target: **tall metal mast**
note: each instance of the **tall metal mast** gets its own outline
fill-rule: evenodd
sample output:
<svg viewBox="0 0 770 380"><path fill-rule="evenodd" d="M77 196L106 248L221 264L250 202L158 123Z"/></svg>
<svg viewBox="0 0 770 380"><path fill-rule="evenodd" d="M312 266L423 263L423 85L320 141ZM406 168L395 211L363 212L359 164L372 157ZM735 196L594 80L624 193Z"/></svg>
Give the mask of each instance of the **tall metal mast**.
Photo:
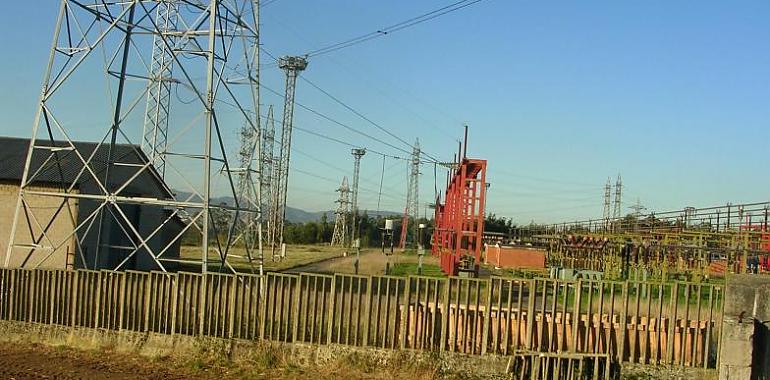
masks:
<svg viewBox="0 0 770 380"><path fill-rule="evenodd" d="M307 60L303 57L286 56L279 58L278 66L285 71L286 77L283 116L279 154L274 173L272 197L273 209L271 213L272 221L269 225L271 236L267 239L271 244L271 251L273 260L278 260L281 256L277 250L282 246L285 220L291 144L294 103L296 80L299 73L307 68Z"/></svg>

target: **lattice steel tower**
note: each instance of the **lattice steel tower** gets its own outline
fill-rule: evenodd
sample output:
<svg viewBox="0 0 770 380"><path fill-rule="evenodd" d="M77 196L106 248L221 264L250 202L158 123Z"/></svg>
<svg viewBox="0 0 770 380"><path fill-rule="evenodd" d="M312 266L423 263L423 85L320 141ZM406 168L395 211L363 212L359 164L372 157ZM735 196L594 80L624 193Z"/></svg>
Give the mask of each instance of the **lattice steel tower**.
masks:
<svg viewBox="0 0 770 380"><path fill-rule="evenodd" d="M416 235L417 220L419 216L419 186L420 152L419 140L416 140L409 165L409 175L407 183L407 197L404 215L402 221L402 227L400 239L400 248L405 249L407 244L408 228L410 218L415 221L415 237Z"/></svg>
<svg viewBox="0 0 770 380"><path fill-rule="evenodd" d="M172 84L174 83L173 72L174 52L170 49L174 45L178 11L177 0L163 0L158 2L156 9L156 22L159 33L153 36L151 63L149 74L149 80L145 110L143 137L141 143L142 149L146 154L161 176L165 173L165 155L167 144Z"/></svg>
<svg viewBox="0 0 770 380"><path fill-rule="evenodd" d="M347 229L348 231L348 216L350 212L350 195L351 191L347 181L347 177L343 177L341 185L336 191L339 192L339 197L336 203L338 204L335 213L335 225L331 242L331 246L346 246L346 240L348 236Z"/></svg>
<svg viewBox="0 0 770 380"><path fill-rule="evenodd" d="M260 224L259 206L242 200L228 154L240 150L239 144L225 138L236 132L230 127L246 124L258 134L259 79L258 0L198 0L181 7L174 0L87 2L61 1L26 160L4 266L39 267L62 251L74 256L72 266L93 269L126 269L141 261L162 272L181 262L200 265L201 272L208 271L209 263L216 263L222 270L233 270L229 262L239 231L237 220ZM201 243L197 258L172 255L184 235ZM233 198L233 204L211 204L211 197ZM246 246L245 256L252 257L251 247ZM67 233L62 233L61 223L68 224ZM148 107L138 106L145 100Z"/></svg>
<svg viewBox="0 0 770 380"><path fill-rule="evenodd" d="M618 220L622 217L622 198L621 200L622 192L622 182L620 174L618 174L616 181L615 187L614 202L613 219Z"/></svg>
<svg viewBox="0 0 770 380"><path fill-rule="evenodd" d="M611 189L612 187L610 178L608 178L605 186L604 197L603 219L604 223L604 229L609 231L610 225L611 211L610 207L611 203Z"/></svg>
<svg viewBox="0 0 770 380"><path fill-rule="evenodd" d="M279 153L273 175L274 175L272 192L273 204L271 212L271 221L268 241L270 242L273 260L281 259L280 248L283 243L283 236L285 219L290 157L295 92L297 75L307 67L307 60L303 57L286 56L279 58L278 66L285 71L285 90L283 115Z"/></svg>
<svg viewBox="0 0 770 380"><path fill-rule="evenodd" d="M270 231L269 225L272 220L272 195L273 167L276 161L274 156L275 126L273 106L271 104L268 109L266 122L263 129L262 140L260 167L261 204L262 208L267 214L265 218L268 226L267 230ZM268 233L266 238L270 239L272 235ZM272 245L272 241L268 240L267 244Z"/></svg>
<svg viewBox="0 0 770 380"><path fill-rule="evenodd" d="M361 159L366 153L366 149L355 148L350 151L354 158L354 167L352 191L351 210L352 215L350 239L351 244L356 239L357 235L357 226L359 213L358 204L358 195L360 164Z"/></svg>

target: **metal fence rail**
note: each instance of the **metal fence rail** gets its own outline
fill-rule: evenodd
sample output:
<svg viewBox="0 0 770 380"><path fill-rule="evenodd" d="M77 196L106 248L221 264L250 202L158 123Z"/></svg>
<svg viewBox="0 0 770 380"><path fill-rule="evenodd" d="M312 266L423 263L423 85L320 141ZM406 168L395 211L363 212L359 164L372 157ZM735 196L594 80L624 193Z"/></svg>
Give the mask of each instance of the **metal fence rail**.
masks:
<svg viewBox="0 0 770 380"><path fill-rule="evenodd" d="M245 339L443 351L477 354L511 355L515 352L606 354L612 361L713 368L717 363L724 289L719 285L703 283L627 282L500 278L489 279L373 276L269 273L261 277L253 275L136 272L0 269L0 319L36 323L104 329Z"/></svg>

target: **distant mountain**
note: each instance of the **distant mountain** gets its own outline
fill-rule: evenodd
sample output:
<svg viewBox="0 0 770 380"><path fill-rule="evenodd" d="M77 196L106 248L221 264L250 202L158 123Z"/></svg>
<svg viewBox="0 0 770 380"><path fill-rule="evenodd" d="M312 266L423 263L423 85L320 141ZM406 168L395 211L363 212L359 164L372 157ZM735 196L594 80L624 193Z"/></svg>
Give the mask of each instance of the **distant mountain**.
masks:
<svg viewBox="0 0 770 380"><path fill-rule="evenodd" d="M287 206L286 215L286 220L293 223L302 223L316 221L320 220L325 213L327 218L331 223L334 219L334 210L311 212L289 206ZM362 215L365 211L368 216L383 216L381 217L393 216L400 217L401 213L386 211L380 211L380 212L365 210L361 210ZM232 197L214 197L209 201L213 204L220 204L224 203L230 205L234 204L234 201ZM182 198L183 199L191 193L180 192L176 192L178 198Z"/></svg>

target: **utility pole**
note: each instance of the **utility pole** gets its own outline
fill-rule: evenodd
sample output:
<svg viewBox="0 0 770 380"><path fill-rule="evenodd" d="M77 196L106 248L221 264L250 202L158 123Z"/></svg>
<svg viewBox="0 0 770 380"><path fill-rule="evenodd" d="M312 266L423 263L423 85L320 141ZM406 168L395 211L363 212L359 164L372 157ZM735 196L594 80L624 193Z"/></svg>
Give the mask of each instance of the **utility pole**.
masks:
<svg viewBox="0 0 770 380"><path fill-rule="evenodd" d="M335 225L331 242L331 246L339 246L343 247L346 246L346 240L348 236L347 230L348 228L348 216L350 212L350 193L351 191L348 185L347 177L343 177L341 185L336 191L339 192L339 197L337 201L338 206L335 212Z"/></svg>
<svg viewBox="0 0 770 380"><path fill-rule="evenodd" d="M400 248L405 250L407 243L408 227L410 218L412 218L416 223L419 217L419 187L420 151L419 140L416 140L409 165L409 175L407 183L407 199L402 223L402 227L400 239ZM413 236L417 237L417 227Z"/></svg>
<svg viewBox="0 0 770 380"><path fill-rule="evenodd" d="M358 205L358 190L360 166L361 159L366 153L366 149L355 148L350 151L354 158L354 173L353 177L352 200L351 202L352 206L352 218L351 239L351 243L353 243L357 237Z"/></svg>
<svg viewBox="0 0 770 380"><path fill-rule="evenodd" d="M268 240L271 245L271 251L274 262L280 260L285 251L283 237L286 209L292 131L295 89L297 77L301 71L305 70L308 64L305 57L285 56L280 58L278 63L279 67L285 71L286 79L282 127L279 154L276 167L272 174L276 177L273 179L271 223L269 223L270 233Z"/></svg>
<svg viewBox="0 0 770 380"><path fill-rule="evenodd" d="M605 231L609 230L610 224L610 213L611 191L611 183L610 178L608 178L605 186L604 193L603 217Z"/></svg>

